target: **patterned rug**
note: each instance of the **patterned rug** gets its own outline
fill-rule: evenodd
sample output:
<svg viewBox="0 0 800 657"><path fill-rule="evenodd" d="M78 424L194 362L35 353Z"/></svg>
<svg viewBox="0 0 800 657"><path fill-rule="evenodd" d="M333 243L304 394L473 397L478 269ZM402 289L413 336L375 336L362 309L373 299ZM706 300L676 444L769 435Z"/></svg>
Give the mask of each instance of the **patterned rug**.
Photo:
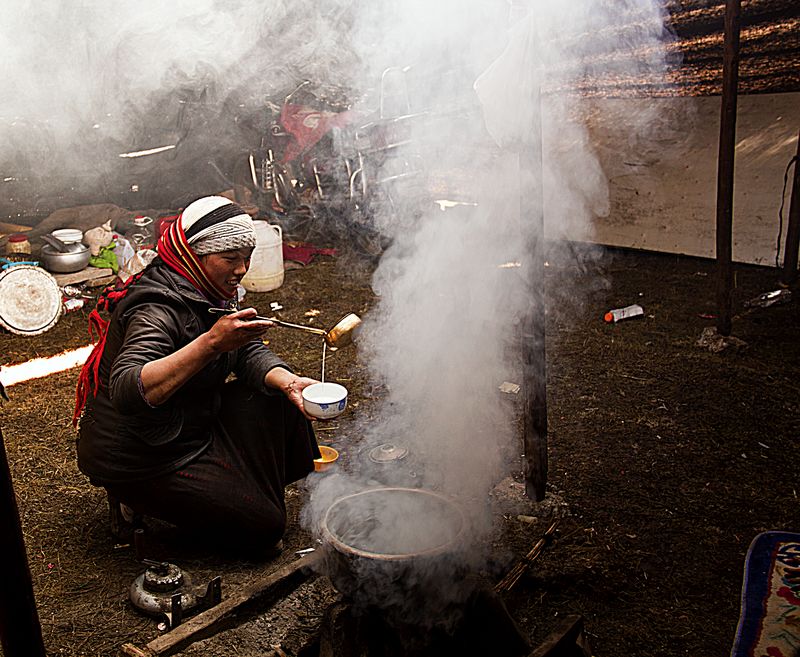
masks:
<svg viewBox="0 0 800 657"><path fill-rule="evenodd" d="M797 657L800 653L800 534L781 531L769 531L757 535L749 547L745 562L740 617L731 657Z"/></svg>

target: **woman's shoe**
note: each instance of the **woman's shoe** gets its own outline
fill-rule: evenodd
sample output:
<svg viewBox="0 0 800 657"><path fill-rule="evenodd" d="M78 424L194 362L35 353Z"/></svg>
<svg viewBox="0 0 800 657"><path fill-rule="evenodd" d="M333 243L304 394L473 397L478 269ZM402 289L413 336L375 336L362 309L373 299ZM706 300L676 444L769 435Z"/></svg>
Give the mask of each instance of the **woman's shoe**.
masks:
<svg viewBox="0 0 800 657"><path fill-rule="evenodd" d="M121 542L129 542L132 540L134 531L144 527L143 517L135 512L128 506L122 503L116 498L109 493L107 494L109 509L110 532L115 539Z"/></svg>
<svg viewBox="0 0 800 657"><path fill-rule="evenodd" d="M284 547L283 539L279 539L275 544L267 548L264 553L264 558L268 560L274 559L281 555Z"/></svg>

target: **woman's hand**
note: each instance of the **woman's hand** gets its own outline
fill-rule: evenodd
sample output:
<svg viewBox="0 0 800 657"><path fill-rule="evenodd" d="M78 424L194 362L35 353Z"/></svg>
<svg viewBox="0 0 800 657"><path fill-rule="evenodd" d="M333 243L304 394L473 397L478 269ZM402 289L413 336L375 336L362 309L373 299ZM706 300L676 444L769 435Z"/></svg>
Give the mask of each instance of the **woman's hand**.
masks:
<svg viewBox="0 0 800 657"><path fill-rule="evenodd" d="M302 390L312 384L319 383L315 380L307 377L300 377L279 366L270 370L265 377L265 384L271 387L281 390L287 397L301 412L304 416L310 420L314 420L314 418L306 413L304 409L302 395Z"/></svg>
<svg viewBox="0 0 800 657"><path fill-rule="evenodd" d="M316 420L305 411L302 396L302 390L312 384L319 383L315 380L307 377L297 377L292 383L287 386L284 392L292 403L302 412L304 416L311 420Z"/></svg>
<svg viewBox="0 0 800 657"><path fill-rule="evenodd" d="M228 352L240 347L261 336L270 328L274 326L272 322L265 320L256 320L257 312L254 308L249 308L222 316L207 333L208 338L213 349L218 353Z"/></svg>

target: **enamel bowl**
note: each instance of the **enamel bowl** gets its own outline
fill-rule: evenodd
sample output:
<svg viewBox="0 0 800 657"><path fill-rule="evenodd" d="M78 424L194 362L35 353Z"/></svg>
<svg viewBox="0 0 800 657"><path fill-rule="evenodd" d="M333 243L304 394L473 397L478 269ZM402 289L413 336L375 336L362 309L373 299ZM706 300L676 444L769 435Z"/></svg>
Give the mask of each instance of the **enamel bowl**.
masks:
<svg viewBox="0 0 800 657"><path fill-rule="evenodd" d="M319 448L321 455L321 457L314 460L314 469L318 472L323 472L329 469L335 463L339 456L338 450L328 446L320 445Z"/></svg>
<svg viewBox="0 0 800 657"><path fill-rule="evenodd" d="M331 419L341 414L346 409L348 392L344 386L335 383L326 382L309 385L302 390L303 405L306 412L313 417L320 419Z"/></svg>
<svg viewBox="0 0 800 657"><path fill-rule="evenodd" d="M80 243L83 237L83 233L80 229L66 228L64 229L59 229L52 231L52 235L66 244Z"/></svg>

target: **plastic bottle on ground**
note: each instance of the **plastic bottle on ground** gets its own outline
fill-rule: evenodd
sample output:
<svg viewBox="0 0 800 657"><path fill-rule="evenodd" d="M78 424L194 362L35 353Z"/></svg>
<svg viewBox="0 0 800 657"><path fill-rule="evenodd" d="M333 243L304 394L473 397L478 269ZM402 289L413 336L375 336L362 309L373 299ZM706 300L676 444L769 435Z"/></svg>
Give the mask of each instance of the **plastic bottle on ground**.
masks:
<svg viewBox="0 0 800 657"><path fill-rule="evenodd" d="M639 304L634 304L623 308L614 309L607 312L604 316L604 320L607 322L616 322L635 317L643 316L643 309Z"/></svg>

